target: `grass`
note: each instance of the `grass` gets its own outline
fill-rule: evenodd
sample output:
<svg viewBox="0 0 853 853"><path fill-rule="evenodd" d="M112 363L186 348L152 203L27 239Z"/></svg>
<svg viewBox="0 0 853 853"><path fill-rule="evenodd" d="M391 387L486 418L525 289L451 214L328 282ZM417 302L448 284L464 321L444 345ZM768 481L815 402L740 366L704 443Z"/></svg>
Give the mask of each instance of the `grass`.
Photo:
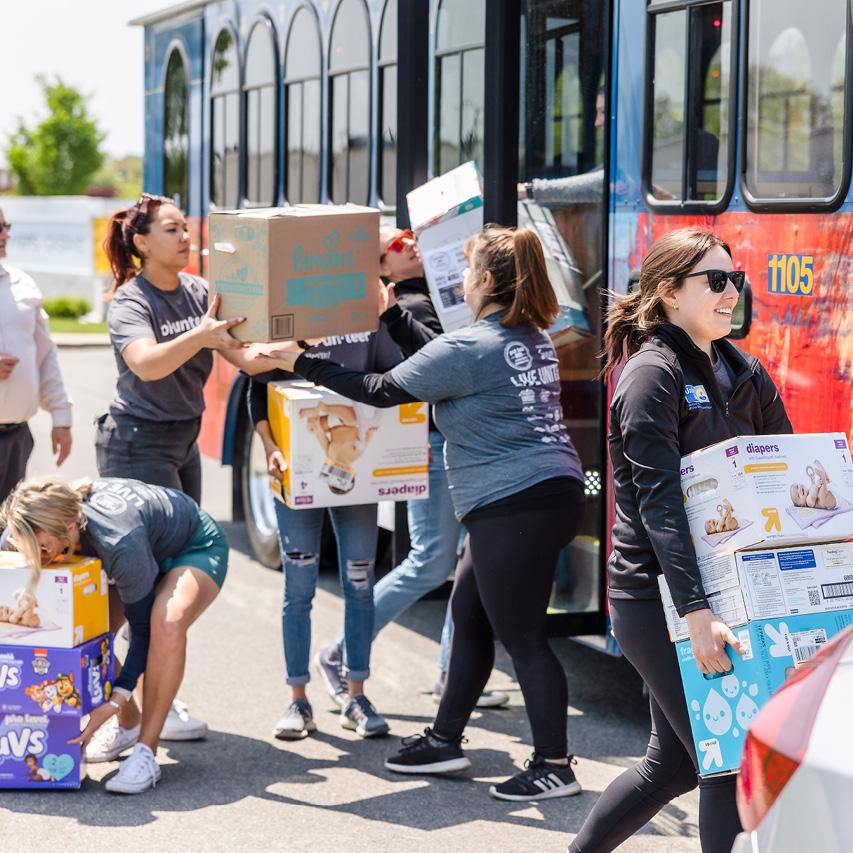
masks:
<svg viewBox="0 0 853 853"><path fill-rule="evenodd" d="M91 323L81 323L78 319L70 318L53 317L49 319L49 328L52 333L70 333L93 334L106 334L108 330L106 322Z"/></svg>

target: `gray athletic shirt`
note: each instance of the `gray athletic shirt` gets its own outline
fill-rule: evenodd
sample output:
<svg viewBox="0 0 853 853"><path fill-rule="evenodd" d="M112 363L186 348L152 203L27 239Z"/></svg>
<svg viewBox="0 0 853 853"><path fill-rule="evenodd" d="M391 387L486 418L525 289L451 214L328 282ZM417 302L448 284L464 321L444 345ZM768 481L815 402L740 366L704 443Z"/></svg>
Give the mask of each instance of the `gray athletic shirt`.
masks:
<svg viewBox="0 0 853 853"><path fill-rule="evenodd" d="M505 312L498 312L472 325L434 339L390 372L390 377L399 387L418 399L435 404L435 423L446 439L445 461L455 514L460 519L474 509L516 493L547 479L566 476L583 481L582 465L563 424L558 360L549 336L527 323L508 330L498 322Z"/></svg>
<svg viewBox="0 0 853 853"><path fill-rule="evenodd" d="M108 313L108 324L118 370L117 390L109 411L113 414L125 414L153 421L182 421L200 417L204 409L203 387L212 369L213 357L211 350L203 349L167 377L152 381L143 381L132 372L124 360L122 353L131 342L138 339L152 339L159 343L171 340L198 325L208 308L208 294L206 282L201 278L181 273L179 287L173 291L162 291L140 275L119 287L110 305Z"/></svg>

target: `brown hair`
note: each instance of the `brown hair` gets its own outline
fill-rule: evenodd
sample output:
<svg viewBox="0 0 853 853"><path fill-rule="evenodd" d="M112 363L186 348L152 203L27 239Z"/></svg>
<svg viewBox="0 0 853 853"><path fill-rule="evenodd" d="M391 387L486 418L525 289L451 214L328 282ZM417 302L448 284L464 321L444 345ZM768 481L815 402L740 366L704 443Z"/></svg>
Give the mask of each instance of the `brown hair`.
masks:
<svg viewBox="0 0 853 853"><path fill-rule="evenodd" d="M552 326L559 312L557 299L550 282L541 243L535 232L526 228L519 229L487 224L482 232L470 238L465 244L464 251L473 272L490 272L495 282L483 305L495 304L508 309L506 316L501 319L501 324L510 329L526 321L543 330Z"/></svg>
<svg viewBox="0 0 853 853"><path fill-rule="evenodd" d="M666 319L663 307L663 296L681 287L685 275L713 248L718 246L731 256L729 244L708 231L686 228L671 231L656 240L643 260L638 290L624 296L611 294L613 300L608 312L608 326L604 336L605 362L601 375L607 379L626 354L629 358L648 340Z"/></svg>
<svg viewBox="0 0 853 853"><path fill-rule="evenodd" d="M148 234L153 220L160 205L166 203L171 204L175 203L170 198L143 193L135 204L127 208L116 211L112 216L103 246L108 259L114 279L113 293L120 286L136 275L141 267L134 259L144 260L133 242L133 235L138 234Z"/></svg>

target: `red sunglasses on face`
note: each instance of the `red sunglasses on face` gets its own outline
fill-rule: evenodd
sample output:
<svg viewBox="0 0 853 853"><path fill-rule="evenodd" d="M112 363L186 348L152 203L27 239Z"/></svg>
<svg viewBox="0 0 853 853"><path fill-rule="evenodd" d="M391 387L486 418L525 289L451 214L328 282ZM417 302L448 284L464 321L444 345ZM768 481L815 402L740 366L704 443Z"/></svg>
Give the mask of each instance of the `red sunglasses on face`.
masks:
<svg viewBox="0 0 853 853"><path fill-rule="evenodd" d="M392 240L390 241L385 250L380 257L380 264L389 253L400 253L409 247L415 244L415 240L414 235L411 229L405 229Z"/></svg>

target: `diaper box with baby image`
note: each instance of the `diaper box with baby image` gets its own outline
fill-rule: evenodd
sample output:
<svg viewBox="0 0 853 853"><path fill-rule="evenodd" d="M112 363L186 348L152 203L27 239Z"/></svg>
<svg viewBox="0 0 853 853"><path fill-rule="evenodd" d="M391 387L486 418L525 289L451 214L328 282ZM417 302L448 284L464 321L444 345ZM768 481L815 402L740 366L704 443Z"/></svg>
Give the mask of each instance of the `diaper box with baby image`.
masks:
<svg viewBox="0 0 853 853"><path fill-rule="evenodd" d="M795 544L840 541L853 535L853 466L846 437L841 433L736 437L697 451L681 459L681 479L686 511L700 567L717 555L755 547L781 547Z"/></svg>
<svg viewBox="0 0 853 853"><path fill-rule="evenodd" d="M108 631L108 583L99 560L80 556L71 556L42 568L36 586L32 586L33 573L22 553L6 551L0 553L0 646L43 646L69 649Z"/></svg>
<svg viewBox="0 0 853 853"><path fill-rule="evenodd" d="M80 734L80 717L66 717L54 718L47 714L37 712L11 713L0 712L0 789L78 789L86 772L86 765L81 759L81 746L70 745L66 742Z"/></svg>
<svg viewBox="0 0 853 853"><path fill-rule="evenodd" d="M278 498L293 509L374 503L381 501L401 501L428 497L428 413L426 404L415 403L382 409L354 402L308 382L293 381L268 384L269 416L271 431L286 463L282 482L272 478L271 487Z"/></svg>
<svg viewBox="0 0 853 853"><path fill-rule="evenodd" d="M211 212L209 219L209 278L211 294L220 296L219 318L245 317L246 321L231 329L231 334L242 341L267 342L317 338L376 330L378 313L379 247L379 210L356 205L303 204L286 207Z"/></svg>
<svg viewBox="0 0 853 853"><path fill-rule="evenodd" d="M735 585L725 589L706 592L709 607L716 618L731 628L747 624L751 618L748 614L743 592L740 587ZM658 579L659 585L669 637L672 642L677 642L689 638L689 632L686 620L678 615L665 577L662 573Z"/></svg>
<svg viewBox="0 0 853 853"><path fill-rule="evenodd" d="M710 776L736 771L739 767L745 736L758 712L796 667L808 660L829 640L853 622L853 609L830 613L810 614L765 620L756 620L741 628L735 628L733 632L742 645L742 656L727 646L726 651L733 664L730 672L711 676L702 674L697 667L690 640L685 640L675 644L701 776Z"/></svg>

